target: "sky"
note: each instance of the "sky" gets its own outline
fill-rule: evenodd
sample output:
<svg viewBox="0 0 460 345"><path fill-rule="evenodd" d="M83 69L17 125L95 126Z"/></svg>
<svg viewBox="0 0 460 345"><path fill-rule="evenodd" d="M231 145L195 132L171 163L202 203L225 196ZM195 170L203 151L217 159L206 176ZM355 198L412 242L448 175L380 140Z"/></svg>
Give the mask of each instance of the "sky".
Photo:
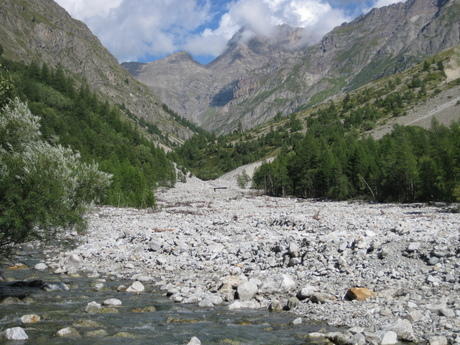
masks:
<svg viewBox="0 0 460 345"><path fill-rule="evenodd" d="M278 25L287 24L293 27L303 27L309 35L309 43L316 43L327 33L344 22L348 22L376 7L380 7L403 1L397 0L96 0L54 0L60 5L74 18L83 21L100 40L105 47L121 62L130 61L147 62L162 58L181 50L188 51L199 63L206 64L223 52L227 43L240 28L245 27L248 35L262 35L269 36L272 29Z"/></svg>

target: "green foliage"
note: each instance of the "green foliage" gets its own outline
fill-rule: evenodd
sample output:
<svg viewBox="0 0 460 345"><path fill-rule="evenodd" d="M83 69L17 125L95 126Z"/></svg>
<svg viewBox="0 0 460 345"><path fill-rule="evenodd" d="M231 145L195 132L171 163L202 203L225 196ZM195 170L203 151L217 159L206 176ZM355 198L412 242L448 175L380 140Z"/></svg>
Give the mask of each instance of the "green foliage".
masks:
<svg viewBox="0 0 460 345"><path fill-rule="evenodd" d="M40 66L34 62L28 66L3 59L2 64L9 70L4 74L14 82L18 94L22 101L27 101L32 113L40 118L41 133L44 140L51 142L59 136L59 143L80 153L84 162L98 162L102 170L113 175L113 182L103 203L118 206L141 207L152 207L155 203L154 191L157 185L172 186L175 182L175 170L163 149L157 147L140 131L139 126L155 135L160 132L156 126L137 118L126 109L110 106L107 101L102 101L83 83L76 89L72 79L67 76L60 66L54 71L44 64ZM134 189L131 177L140 184ZM2 96L0 82L0 101Z"/></svg>
<svg viewBox="0 0 460 345"><path fill-rule="evenodd" d="M395 127L394 131L378 141L368 138L361 139L357 137L343 132L343 126L339 121L326 125L317 120L311 122L308 132L294 147L291 152L279 155L272 163L264 163L254 174L253 183L256 188L264 189L267 194L278 196L293 194L300 197L337 199L364 198L386 202L390 201L403 202L428 201L454 201L457 196L456 192L460 179L460 124L455 124L449 128L434 123L431 130L414 127Z"/></svg>
<svg viewBox="0 0 460 345"><path fill-rule="evenodd" d="M244 169L243 172L237 176L237 184L240 188L244 189L248 186L247 185L251 180L251 179Z"/></svg>
<svg viewBox="0 0 460 345"><path fill-rule="evenodd" d="M1 110L0 115L0 257L8 256L15 245L33 239L48 241L55 238L63 229L74 228L82 231L85 227L85 213L92 203L101 201L110 182L110 175L99 171L98 164L82 162L79 154L63 146L51 144L42 140L39 128L39 118L31 114L27 106L16 99Z"/></svg>

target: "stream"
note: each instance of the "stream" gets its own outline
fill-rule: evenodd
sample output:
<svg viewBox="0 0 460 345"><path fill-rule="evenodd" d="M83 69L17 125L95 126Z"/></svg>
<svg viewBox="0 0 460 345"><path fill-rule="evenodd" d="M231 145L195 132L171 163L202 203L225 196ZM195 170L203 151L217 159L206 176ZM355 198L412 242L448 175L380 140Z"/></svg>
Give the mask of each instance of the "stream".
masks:
<svg viewBox="0 0 460 345"><path fill-rule="evenodd" d="M0 332L13 327L22 327L30 339L26 341L0 341L1 344L76 344L80 345L93 344L188 344L192 337L196 337L204 344L229 344L233 345L254 344L301 344L318 343L308 337L309 333L334 329L326 325L304 321L298 325L293 325L292 321L299 317L289 312L270 312L266 309L230 311L225 304L212 308L201 308L195 305L174 303L166 297L164 291L156 290L154 286L142 294L137 294L117 291L117 287L123 284L127 286L132 282L116 280L110 277L88 278L83 275L76 277L54 274L48 271L37 271L32 269L39 260L40 253L28 253L22 255L18 261L25 264L24 269L4 269L3 274L6 279L17 281L39 279L47 283L53 282L64 283L70 288L66 291L45 291L39 288L32 288L29 296L21 301L6 299L0 304ZM84 308L91 302L101 303L110 298L122 300L122 306L106 308L104 313L87 313ZM67 337L55 337L56 332L67 327L74 327L81 336ZM37 314L41 319L38 323L23 324L20 318L28 314ZM104 289L95 292L94 285L103 281Z"/></svg>

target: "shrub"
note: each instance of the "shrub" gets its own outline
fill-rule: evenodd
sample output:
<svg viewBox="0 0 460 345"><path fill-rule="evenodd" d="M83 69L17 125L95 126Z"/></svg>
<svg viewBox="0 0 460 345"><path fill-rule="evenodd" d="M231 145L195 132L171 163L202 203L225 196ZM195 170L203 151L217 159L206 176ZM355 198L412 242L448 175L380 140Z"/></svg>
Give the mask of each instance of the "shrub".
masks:
<svg viewBox="0 0 460 345"><path fill-rule="evenodd" d="M10 256L12 250L17 244L36 239L46 242L56 238L59 233L66 229L75 229L82 232L86 227L85 214L92 203L100 201L110 183L111 175L99 171L97 164L88 164L81 161L79 154L67 148L41 140L38 117L32 115L27 106L16 99L4 107L0 112L0 257Z"/></svg>

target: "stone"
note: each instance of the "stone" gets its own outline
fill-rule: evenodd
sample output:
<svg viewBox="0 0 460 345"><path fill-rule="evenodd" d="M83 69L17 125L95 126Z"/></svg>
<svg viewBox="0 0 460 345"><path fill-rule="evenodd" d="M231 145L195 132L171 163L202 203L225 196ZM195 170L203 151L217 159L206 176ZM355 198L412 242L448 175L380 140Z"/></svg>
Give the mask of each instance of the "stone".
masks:
<svg viewBox="0 0 460 345"><path fill-rule="evenodd" d="M380 342L381 345L388 345L397 344L398 342L398 337L396 333L392 331L379 331L375 333L380 337L381 341Z"/></svg>
<svg viewBox="0 0 460 345"><path fill-rule="evenodd" d="M348 344L359 345L364 345L366 344L366 340L365 336L361 333L356 333L348 340Z"/></svg>
<svg viewBox="0 0 460 345"><path fill-rule="evenodd" d="M295 319L291 322L290 321L290 325L299 325L303 323L301 322L303 322L301 317L299 317Z"/></svg>
<svg viewBox="0 0 460 345"><path fill-rule="evenodd" d="M93 290L96 291L100 291L104 288L104 284L102 283L97 283L93 286Z"/></svg>
<svg viewBox="0 0 460 345"><path fill-rule="evenodd" d="M35 271L36 270L42 271L47 269L49 267L44 263L37 263L34 267Z"/></svg>
<svg viewBox="0 0 460 345"><path fill-rule="evenodd" d="M260 289L263 293L281 293L288 292L292 290L296 287L296 283L293 278L289 275L285 274L276 274L269 276L265 281L264 280Z"/></svg>
<svg viewBox="0 0 460 345"><path fill-rule="evenodd" d="M73 323L72 326L72 327L79 328L98 328L103 326L100 323L93 320L85 319L81 319L83 320L78 320Z"/></svg>
<svg viewBox="0 0 460 345"><path fill-rule="evenodd" d="M251 309L256 309L260 308L260 304L257 302L252 300L250 301L246 301L236 300L228 306L229 310Z"/></svg>
<svg viewBox="0 0 460 345"><path fill-rule="evenodd" d="M246 301L252 299L257 292L258 288L256 284L248 281L243 283L238 286L237 290L238 298L241 300Z"/></svg>
<svg viewBox="0 0 460 345"><path fill-rule="evenodd" d="M447 345L448 343L448 341L446 337L444 336L434 336L429 338L429 345Z"/></svg>
<svg viewBox="0 0 460 345"><path fill-rule="evenodd" d="M299 300L304 300L308 298L314 293L316 292L316 288L313 286L306 286L300 290L296 296Z"/></svg>
<svg viewBox="0 0 460 345"><path fill-rule="evenodd" d="M23 328L19 327L12 327L14 328L9 328L2 332L3 339L4 339L8 341L21 341L28 340L28 337L26 333Z"/></svg>
<svg viewBox="0 0 460 345"><path fill-rule="evenodd" d="M278 312L283 310L281 303L279 300L275 299L269 305L268 310L274 312Z"/></svg>
<svg viewBox="0 0 460 345"><path fill-rule="evenodd" d="M66 327L56 332L55 336L58 337L81 337L81 336L77 330L75 328L71 327Z"/></svg>
<svg viewBox="0 0 460 345"><path fill-rule="evenodd" d="M333 295L328 293L324 293L316 292L312 294L311 293L310 299L312 302L317 303L326 303L326 302L331 300L335 300L337 298Z"/></svg>
<svg viewBox="0 0 460 345"><path fill-rule="evenodd" d="M361 287L353 287L355 288L350 288L347 292L345 296L347 300L354 301L352 300L364 301L368 298L376 296L375 292L369 289Z"/></svg>
<svg viewBox="0 0 460 345"><path fill-rule="evenodd" d="M287 306L287 310L293 310L299 306L300 304L300 302L298 298L296 297L291 297L288 299Z"/></svg>
<svg viewBox="0 0 460 345"><path fill-rule="evenodd" d="M96 329L98 330L93 330L87 331L84 335L87 337L106 337L108 336L108 332L106 330L102 329Z"/></svg>
<svg viewBox="0 0 460 345"><path fill-rule="evenodd" d="M51 283L46 283L41 286L41 289L47 291L66 291L70 290L67 284L66 284L62 282L55 282Z"/></svg>
<svg viewBox="0 0 460 345"><path fill-rule="evenodd" d="M99 313L102 311L102 305L94 301L93 301L89 303L88 303L86 307L85 306L85 311L90 314L94 314Z"/></svg>
<svg viewBox="0 0 460 345"><path fill-rule="evenodd" d="M410 321L406 319L401 319L399 318L394 322L390 324L383 327L383 330L396 332L398 340L405 341L411 341L415 342L416 338L414 334L412 325Z"/></svg>
<svg viewBox="0 0 460 345"><path fill-rule="evenodd" d="M26 314L28 315L23 315L20 319L23 324L28 324L37 323L37 322L41 321L41 317L37 315L33 314Z"/></svg>
<svg viewBox="0 0 460 345"><path fill-rule="evenodd" d="M413 242L409 244L406 250L411 253L412 252L418 251L420 247L420 243L418 242Z"/></svg>
<svg viewBox="0 0 460 345"><path fill-rule="evenodd" d="M131 286L126 289L126 293L127 292L139 293L144 292L145 288L143 284L141 282L137 281L135 281Z"/></svg>
<svg viewBox="0 0 460 345"><path fill-rule="evenodd" d="M103 303L103 305L108 306L120 306L122 305L122 301L118 299L114 298L112 298L105 300Z"/></svg>
<svg viewBox="0 0 460 345"><path fill-rule="evenodd" d="M189 341L187 345L200 345L202 344L200 340L196 337L194 337L196 336L192 337L190 341Z"/></svg>

